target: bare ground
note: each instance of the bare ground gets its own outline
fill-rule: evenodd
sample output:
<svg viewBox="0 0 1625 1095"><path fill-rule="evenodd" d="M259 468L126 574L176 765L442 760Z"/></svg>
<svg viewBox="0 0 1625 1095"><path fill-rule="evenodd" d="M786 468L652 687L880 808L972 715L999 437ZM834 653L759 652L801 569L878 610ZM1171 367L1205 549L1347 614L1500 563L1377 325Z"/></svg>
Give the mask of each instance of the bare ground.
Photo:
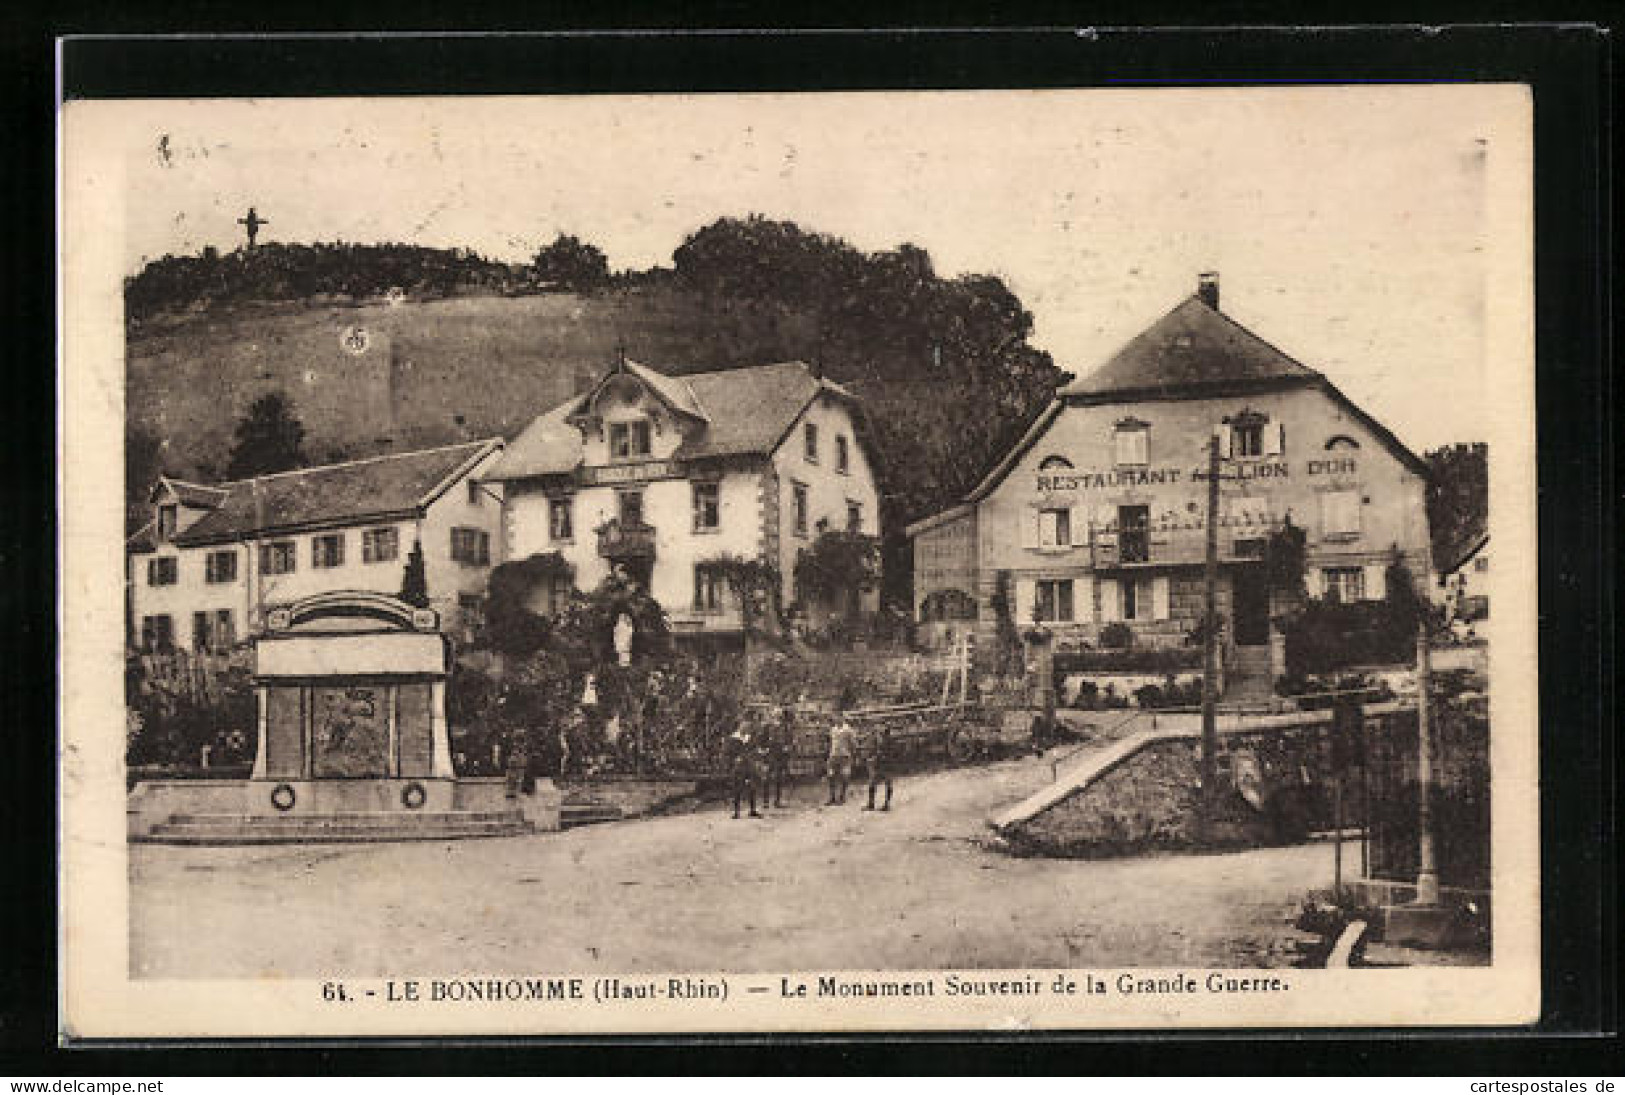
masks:
<svg viewBox="0 0 1625 1095"><path fill-rule="evenodd" d="M1303 894L1330 885L1332 850L1325 844L1221 854L1086 862L1012 858L990 847L986 818L1050 779L1048 759L1030 758L901 778L891 813L863 812L859 786L845 807L824 807L821 786L797 787L792 802L761 820L732 820L723 808L524 837L446 842L265 848L192 848L140 845L131 847L131 973L138 977L378 976L524 972L753 971L781 969L1152 966L1219 967L1283 966L1291 960L1287 924Z"/></svg>

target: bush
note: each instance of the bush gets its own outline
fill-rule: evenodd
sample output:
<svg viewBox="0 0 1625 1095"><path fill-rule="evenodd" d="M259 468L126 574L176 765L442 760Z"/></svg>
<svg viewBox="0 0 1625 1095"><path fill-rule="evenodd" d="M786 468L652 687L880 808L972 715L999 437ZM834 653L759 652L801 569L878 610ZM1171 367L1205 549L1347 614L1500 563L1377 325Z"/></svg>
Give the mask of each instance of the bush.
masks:
<svg viewBox="0 0 1625 1095"><path fill-rule="evenodd" d="M1415 644L1414 620L1406 620L1387 602L1361 602L1346 604L1327 601L1311 601L1295 616L1287 621L1284 631L1287 676L1302 677L1333 672L1353 665L1401 663L1411 661Z"/></svg>
<svg viewBox="0 0 1625 1095"><path fill-rule="evenodd" d="M1200 649L1185 648L1154 648L1131 650L1076 651L1056 653L1053 664L1058 679L1070 674L1083 673L1152 673L1170 675L1183 671L1199 670L1202 666L1202 654Z"/></svg>

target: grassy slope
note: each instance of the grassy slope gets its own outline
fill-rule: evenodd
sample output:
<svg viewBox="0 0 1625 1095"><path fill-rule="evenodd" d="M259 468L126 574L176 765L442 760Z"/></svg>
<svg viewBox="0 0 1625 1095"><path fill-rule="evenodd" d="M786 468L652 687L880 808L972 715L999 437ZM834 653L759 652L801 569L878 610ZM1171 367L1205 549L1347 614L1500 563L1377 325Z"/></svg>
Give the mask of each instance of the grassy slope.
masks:
<svg viewBox="0 0 1625 1095"><path fill-rule="evenodd" d="M643 290L584 297L571 294L520 297L474 296L400 304L299 303L238 305L148 322L130 336L127 361L127 422L167 441L165 465L172 474L208 477L225 466L234 424L256 397L278 388L290 396L307 431L306 450L314 463L512 433L569 394L580 376L596 373L613 361L618 344L634 359L684 372L809 356L815 343L814 325L807 317L777 309L720 305L668 291ZM367 328L372 338L366 353L354 357L341 347L339 334L354 324Z"/></svg>

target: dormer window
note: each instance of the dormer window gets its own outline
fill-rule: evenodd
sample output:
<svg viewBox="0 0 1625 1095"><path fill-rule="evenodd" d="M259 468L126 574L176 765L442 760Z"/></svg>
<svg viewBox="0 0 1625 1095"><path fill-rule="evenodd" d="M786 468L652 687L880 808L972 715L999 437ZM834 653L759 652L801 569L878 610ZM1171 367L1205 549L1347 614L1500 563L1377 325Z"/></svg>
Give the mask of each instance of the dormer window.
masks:
<svg viewBox="0 0 1625 1095"><path fill-rule="evenodd" d="M1131 417L1120 420L1116 424L1114 437L1115 461L1118 465L1142 466L1148 464L1148 445L1149 423Z"/></svg>
<svg viewBox="0 0 1625 1095"><path fill-rule="evenodd" d="M646 420L641 419L632 421L611 423L609 429L610 456L614 459L630 459L649 455L651 450L650 433L650 423Z"/></svg>
<svg viewBox="0 0 1625 1095"><path fill-rule="evenodd" d="M177 504L170 503L158 506L158 537L160 541L168 541L175 535L177 522Z"/></svg>

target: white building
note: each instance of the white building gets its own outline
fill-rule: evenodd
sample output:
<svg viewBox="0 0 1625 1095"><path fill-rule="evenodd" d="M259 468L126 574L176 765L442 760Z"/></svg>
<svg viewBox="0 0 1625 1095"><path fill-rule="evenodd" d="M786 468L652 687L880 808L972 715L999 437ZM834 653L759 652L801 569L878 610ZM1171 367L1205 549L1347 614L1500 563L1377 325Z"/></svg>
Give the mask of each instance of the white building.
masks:
<svg viewBox="0 0 1625 1095"><path fill-rule="evenodd" d="M484 596L501 518L501 496L477 481L502 453L501 440L489 440L304 469L211 486L163 478L152 491L153 518L127 545L131 640L143 649L223 650L259 627L266 610L317 593L341 590L399 593L412 545L422 545L430 603L447 627L464 627Z"/></svg>
<svg viewBox="0 0 1625 1095"><path fill-rule="evenodd" d="M503 484L505 560L556 552L572 567L575 588L592 589L617 565L645 586L666 610L674 633L736 636L741 630L740 600L708 563L723 557L771 562L780 576L782 605L798 601L793 579L797 558L824 531L848 530L879 536L875 467L862 437L861 410L855 397L799 361L673 377L625 359L583 393L542 414L516 438L484 478ZM553 588L537 590L530 607L546 614L569 589L562 579ZM841 606L811 603L802 606L813 623ZM871 611L879 593L870 591L859 606Z"/></svg>

